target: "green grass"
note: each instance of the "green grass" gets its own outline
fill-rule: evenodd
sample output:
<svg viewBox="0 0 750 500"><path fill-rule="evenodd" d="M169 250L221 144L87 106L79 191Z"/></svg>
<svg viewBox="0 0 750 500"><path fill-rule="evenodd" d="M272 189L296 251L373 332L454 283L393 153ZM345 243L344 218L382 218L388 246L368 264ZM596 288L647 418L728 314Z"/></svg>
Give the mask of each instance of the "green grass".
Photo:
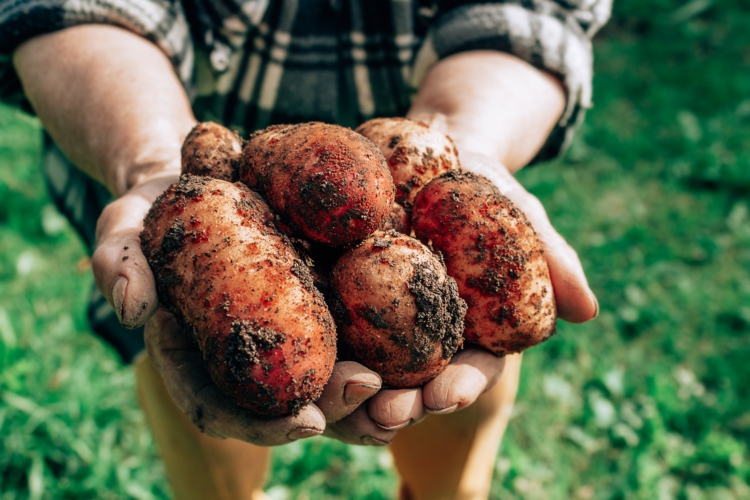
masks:
<svg viewBox="0 0 750 500"><path fill-rule="evenodd" d="M526 355L518 404L496 466L493 499L750 499L750 156L750 12L741 1L628 0L616 3L616 16L596 42L595 106L566 159L522 172L521 179L544 202L556 227L579 252L603 311L596 321L583 325L560 324L559 335ZM135 402L132 373L118 363L113 353L88 333L83 309L92 280L81 244L48 202L41 174L38 123L8 108L0 108L0 498L167 498L169 494L150 436ZM315 439L277 449L269 491L273 498L392 498L396 481L387 452Z"/></svg>

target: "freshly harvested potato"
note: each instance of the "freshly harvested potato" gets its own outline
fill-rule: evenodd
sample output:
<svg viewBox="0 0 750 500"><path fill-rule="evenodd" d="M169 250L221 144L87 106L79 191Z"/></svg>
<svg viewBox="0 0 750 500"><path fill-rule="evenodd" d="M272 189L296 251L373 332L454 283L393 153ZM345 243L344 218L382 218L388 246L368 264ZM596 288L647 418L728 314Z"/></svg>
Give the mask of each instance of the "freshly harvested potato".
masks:
<svg viewBox="0 0 750 500"><path fill-rule="evenodd" d="M447 136L433 129L421 122L404 118L378 118L367 121L355 130L369 139L377 145L387 160L396 189L396 201L409 211L419 190L431 180L450 170L459 168L458 152L452 140Z"/></svg>
<svg viewBox="0 0 750 500"><path fill-rule="evenodd" d="M520 352L547 339L556 332L556 306L548 268L535 232L523 213L493 185L485 178L469 173L452 171L429 183L417 196L412 215L412 228L418 238L443 255L450 276L456 279L461 296L468 304L464 336L468 342L477 344L499 355Z"/></svg>
<svg viewBox="0 0 750 500"><path fill-rule="evenodd" d="M331 245L342 245L363 239L380 227L391 210L394 194L394 187L386 162L376 146L352 130L333 125L314 122L305 124L273 126L252 134L244 148L239 177L244 183L264 195L269 204L282 219L314 241Z"/></svg>
<svg viewBox="0 0 750 500"><path fill-rule="evenodd" d="M339 328L339 337L345 351L353 354L356 360L380 374L385 385L394 388L418 387L435 377L443 370L462 343L466 304L458 295L456 283L446 272L444 264L430 250L415 239L392 231L378 231L361 243L346 252L334 266L331 278L331 295L332 309Z"/></svg>
<svg viewBox="0 0 750 500"><path fill-rule="evenodd" d="M217 386L239 405L263 416L280 416L296 413L306 404L318 398L331 374L336 355L335 325L322 296L316 289L307 266L300 258L287 238L278 232L273 223L274 216L261 197L241 184L202 177L185 175L156 200L145 219L141 237L143 250L155 275L160 302L174 313L179 322L191 331L203 353L209 373Z"/></svg>
<svg viewBox="0 0 750 500"><path fill-rule="evenodd" d="M321 244L314 244L302 238L288 237L303 262L307 265L312 277L314 285L324 296L329 287L330 277L330 272L333 265L342 252L340 248L325 246Z"/></svg>
<svg viewBox="0 0 750 500"><path fill-rule="evenodd" d="M381 228L384 231L394 230L405 235L410 235L411 231L411 224L409 215L403 207L394 201L392 209L388 216L385 220Z"/></svg>
<svg viewBox="0 0 750 500"><path fill-rule="evenodd" d="M235 183L238 179L238 162L242 152L242 141L236 133L214 122L204 122L196 125L187 136L183 144L181 152L182 158L182 173L201 176L206 176Z"/></svg>

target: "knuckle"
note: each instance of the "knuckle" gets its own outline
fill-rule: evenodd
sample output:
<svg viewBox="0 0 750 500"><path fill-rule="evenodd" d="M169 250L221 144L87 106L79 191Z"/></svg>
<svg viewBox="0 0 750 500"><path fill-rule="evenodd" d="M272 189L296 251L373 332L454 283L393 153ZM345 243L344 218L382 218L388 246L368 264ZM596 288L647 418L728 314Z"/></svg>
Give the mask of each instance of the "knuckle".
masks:
<svg viewBox="0 0 750 500"><path fill-rule="evenodd" d="M158 350L157 341L154 334L152 333L154 329L149 327L147 324L144 330L144 342L147 355L153 360L157 358L158 354Z"/></svg>
<svg viewBox="0 0 750 500"><path fill-rule="evenodd" d="M266 445L269 437L262 427L254 418L243 412L239 416L239 420L243 431L241 438L244 441L261 446Z"/></svg>
<svg viewBox="0 0 750 500"><path fill-rule="evenodd" d="M252 444L260 446L263 446L268 444L266 436L261 432L254 429L248 429L245 433L243 440Z"/></svg>
<svg viewBox="0 0 750 500"><path fill-rule="evenodd" d="M108 253L105 247L100 243L99 243L92 256L91 263L92 269L95 275L101 274L106 267L108 263Z"/></svg>
<svg viewBox="0 0 750 500"><path fill-rule="evenodd" d="M370 414L372 419L378 422L385 422L389 421L392 413L391 405L389 401L375 401L370 410Z"/></svg>
<svg viewBox="0 0 750 500"><path fill-rule="evenodd" d="M201 433L206 433L206 416L205 411L203 405L199 404L191 404L188 409L186 413L189 418L194 425L199 429Z"/></svg>

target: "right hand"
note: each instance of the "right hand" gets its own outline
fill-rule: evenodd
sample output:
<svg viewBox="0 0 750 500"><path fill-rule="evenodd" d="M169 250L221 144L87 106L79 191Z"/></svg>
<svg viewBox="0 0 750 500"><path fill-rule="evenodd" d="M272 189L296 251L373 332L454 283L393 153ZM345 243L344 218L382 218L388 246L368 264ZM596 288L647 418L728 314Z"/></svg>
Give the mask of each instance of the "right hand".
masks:
<svg viewBox="0 0 750 500"><path fill-rule="evenodd" d="M178 173L173 171L153 176L134 187L104 209L97 226L97 246L92 263L97 286L113 307L123 326L134 329L145 324L144 337L148 354L173 400L201 431L215 438L234 438L263 446L274 446L323 433L328 422L351 422L357 419L346 419L364 402L380 390L382 380L376 373L355 362L337 362L331 377L318 401L303 408L297 415L278 418L261 418L239 407L220 391L210 378L200 351L190 334L179 325L173 315L159 307L154 277L140 246L140 235L143 220L155 199L178 179ZM355 424L347 436L368 434L368 428Z"/></svg>
<svg viewBox="0 0 750 500"><path fill-rule="evenodd" d="M92 267L97 287L113 307L118 318L124 327L131 329L143 326L146 322L157 310L159 305L154 276L144 255L141 250L140 233L143 228L143 220L155 199L179 179L179 171L163 173L133 187L122 196L105 207L98 221L96 234L97 246L92 259Z"/></svg>
<svg viewBox="0 0 750 500"><path fill-rule="evenodd" d="M159 309L145 325L145 339L147 351L156 369L160 373L169 393L177 405L203 433L215 438L234 438L261 446L274 446L321 434L326 430L326 422L342 419L356 410L366 400L380 390L381 382L379 375L356 363L350 362L337 362L331 377L321 397L316 403L307 405L296 415L277 418L267 418L259 417L235 404L231 399L223 394L211 379L204 363L202 354L191 335L187 334L172 315L163 309Z"/></svg>

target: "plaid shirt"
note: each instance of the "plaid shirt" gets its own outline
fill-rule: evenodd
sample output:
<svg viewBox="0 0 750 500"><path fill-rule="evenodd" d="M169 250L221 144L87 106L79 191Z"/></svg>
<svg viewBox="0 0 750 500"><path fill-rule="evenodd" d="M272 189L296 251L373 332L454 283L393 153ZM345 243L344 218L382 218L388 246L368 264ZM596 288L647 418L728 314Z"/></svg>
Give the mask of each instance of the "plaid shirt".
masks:
<svg viewBox="0 0 750 500"><path fill-rule="evenodd" d="M197 119L218 121L245 134L272 124L317 120L353 127L374 116L404 116L413 94L430 67L440 59L459 52L479 49L505 51L559 77L566 87L567 103L564 113L535 161L552 158L567 146L591 101L592 55L590 39L609 17L612 0L511 0L498 2L442 0L0 0L0 99L29 109L11 62L11 54L20 43L34 36L81 24L100 23L120 26L150 39L167 54L191 98ZM50 191L59 208L67 215L92 250L96 219L109 198L108 192L72 167L52 142L47 140L45 171ZM89 314L94 330L111 342L126 361L142 348L142 340L131 332L122 332L108 303L95 290Z"/></svg>

